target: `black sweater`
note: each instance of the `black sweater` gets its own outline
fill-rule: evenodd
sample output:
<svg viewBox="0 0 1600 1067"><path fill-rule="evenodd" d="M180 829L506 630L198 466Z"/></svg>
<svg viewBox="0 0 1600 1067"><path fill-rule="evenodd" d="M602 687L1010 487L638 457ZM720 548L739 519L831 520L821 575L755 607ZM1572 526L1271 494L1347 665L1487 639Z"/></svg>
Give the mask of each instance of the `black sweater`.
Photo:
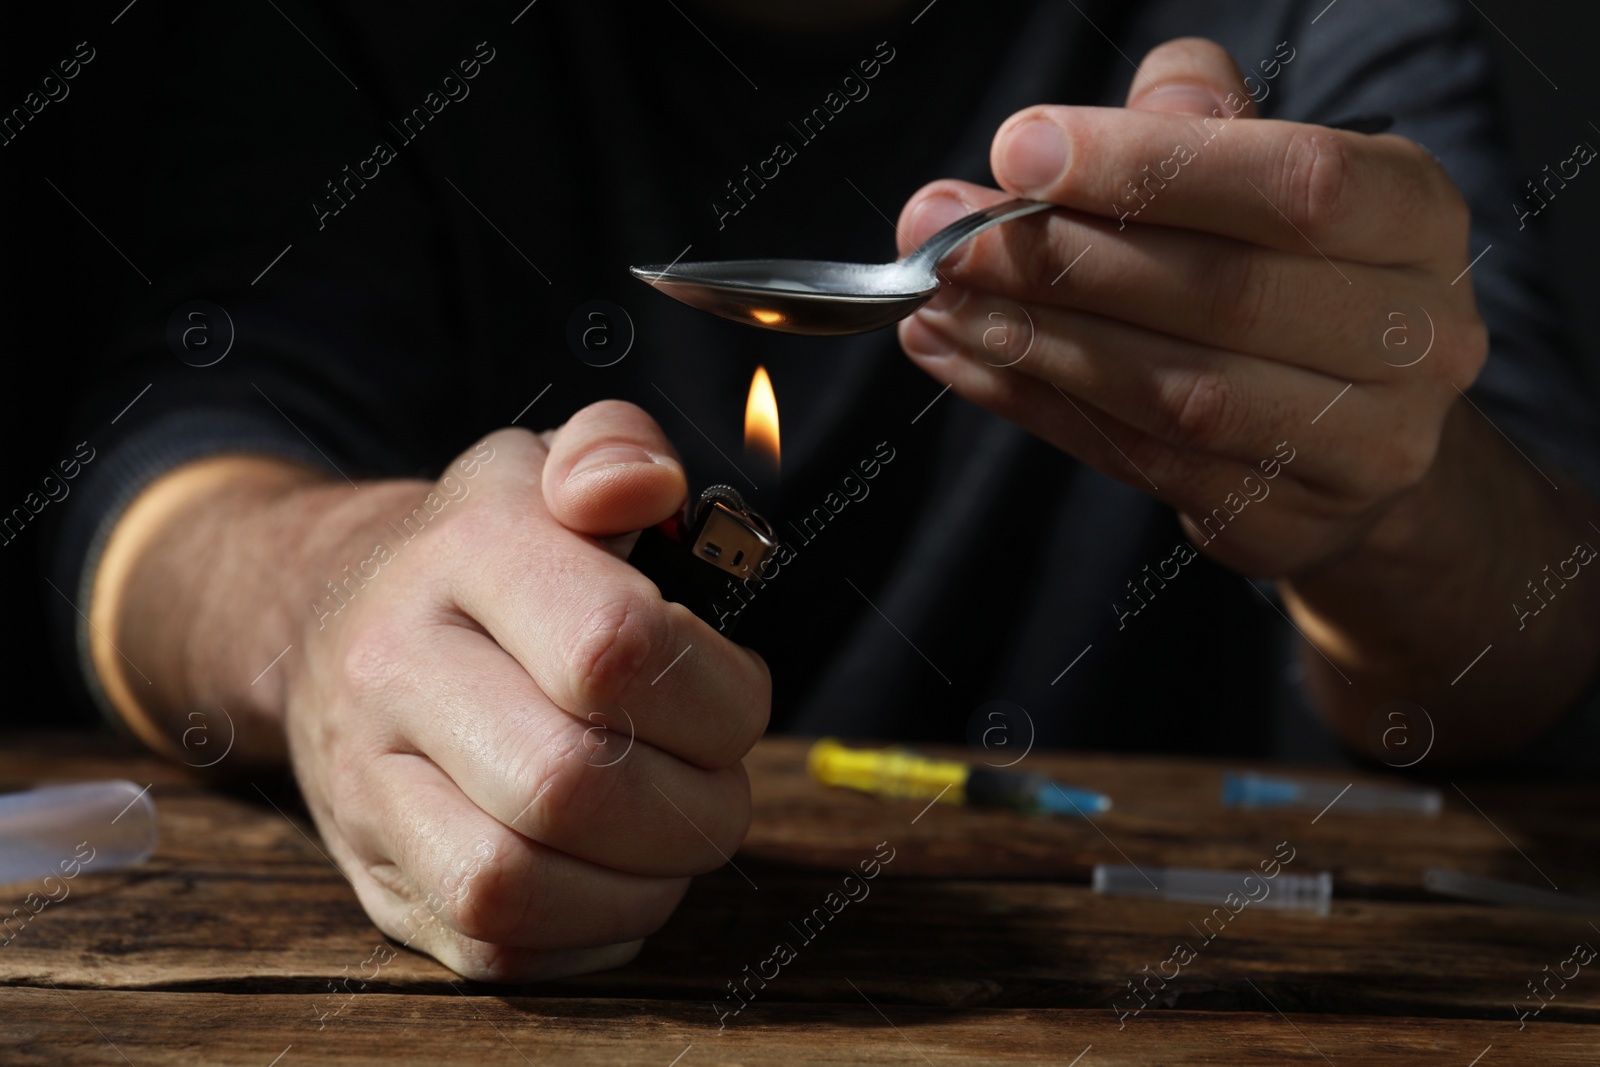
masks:
<svg viewBox="0 0 1600 1067"><path fill-rule="evenodd" d="M841 340L782 337L723 322L675 304L627 277L628 264L768 255L892 259L892 218L920 183L945 175L987 182L991 133L1011 111L1037 102L1121 103L1140 55L1162 40L1193 33L1219 40L1256 79L1265 116L1323 122L1382 111L1441 158L1474 207L1473 254L1494 245L1470 274L1494 341L1474 402L1531 457L1595 483L1593 426L1537 278L1537 244L1513 208L1522 184L1502 173L1487 58L1466 8L1451 2L1158 0L1144 3L944 0L875 27L812 39L750 30L689 4L437 5L340 1L315 10L177 4L137 12L153 42L135 81L85 121L94 180L119 189L127 244L146 251L127 287L123 333L91 374L76 434L95 452L61 507L52 579L84 604L99 540L140 486L180 461L239 449L295 457L355 477L430 474L493 427L550 428L590 401L619 396L649 409L681 448L693 482L745 488L776 521L794 556L745 613L739 634L775 671L775 729L911 739L978 739L997 722L1027 722L1041 745L1312 757L1335 750L1298 690L1294 642L1270 590L1201 559L1177 562L1184 540L1171 510L940 389L900 356L892 330ZM784 422L783 481L754 487L738 467L744 394L757 362L770 368ZM624 359L580 358L569 337L595 300L624 308L634 339ZM55 597L62 647L82 649L82 620ZM292 574L312 611L322 576ZM619 345L630 328L612 314Z"/></svg>

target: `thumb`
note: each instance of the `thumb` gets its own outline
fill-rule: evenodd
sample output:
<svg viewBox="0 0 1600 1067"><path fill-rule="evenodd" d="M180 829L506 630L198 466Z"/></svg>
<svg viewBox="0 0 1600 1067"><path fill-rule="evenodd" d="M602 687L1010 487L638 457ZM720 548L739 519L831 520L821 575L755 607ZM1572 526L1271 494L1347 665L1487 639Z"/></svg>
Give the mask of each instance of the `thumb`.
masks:
<svg viewBox="0 0 1600 1067"><path fill-rule="evenodd" d="M548 509L557 520L575 532L597 537L609 537L650 527L677 512L687 498L687 481L677 454L658 424L640 407L621 401L602 401L578 411L562 428L545 435L551 449L542 471L542 491Z"/></svg>
<svg viewBox="0 0 1600 1067"><path fill-rule="evenodd" d="M1179 114L1212 115L1221 118L1236 117L1255 118L1258 114L1255 101L1239 68L1226 50L1214 42L1201 38L1182 38L1166 42L1149 52L1140 65L1129 92L1126 107L1130 109Z"/></svg>

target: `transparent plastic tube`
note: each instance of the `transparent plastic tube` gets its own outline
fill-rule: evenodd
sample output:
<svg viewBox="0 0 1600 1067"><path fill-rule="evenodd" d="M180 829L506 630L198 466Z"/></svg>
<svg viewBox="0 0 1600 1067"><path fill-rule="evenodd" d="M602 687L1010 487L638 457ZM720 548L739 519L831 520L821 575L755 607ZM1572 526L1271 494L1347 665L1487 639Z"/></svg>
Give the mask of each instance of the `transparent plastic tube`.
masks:
<svg viewBox="0 0 1600 1067"><path fill-rule="evenodd" d="M156 808L147 790L126 779L44 787L0 796L0 884L31 881L51 875L72 877L84 869L96 872L135 865L147 859L155 849L157 838Z"/></svg>
<svg viewBox="0 0 1600 1067"><path fill-rule="evenodd" d="M1433 892L1473 901L1543 911L1600 917L1600 899L1544 889L1496 879L1431 867L1425 874L1424 885Z"/></svg>
<svg viewBox="0 0 1600 1067"><path fill-rule="evenodd" d="M1442 795L1436 790L1354 784L1340 784L1244 772L1224 774L1221 806L1251 809L1287 809L1371 814L1388 813L1437 816L1442 809Z"/></svg>
<svg viewBox="0 0 1600 1067"><path fill-rule="evenodd" d="M1101 894L1226 907L1230 893L1256 907L1329 914L1332 894L1331 872L1302 875L1281 872L1271 879L1257 872L1125 866L1097 864L1093 871L1093 890Z"/></svg>

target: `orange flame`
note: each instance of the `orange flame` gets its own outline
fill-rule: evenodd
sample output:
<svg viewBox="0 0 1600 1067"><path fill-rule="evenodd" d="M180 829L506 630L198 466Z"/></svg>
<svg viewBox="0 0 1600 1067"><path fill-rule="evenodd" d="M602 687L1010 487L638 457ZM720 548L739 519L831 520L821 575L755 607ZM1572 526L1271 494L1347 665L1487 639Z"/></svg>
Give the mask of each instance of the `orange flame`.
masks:
<svg viewBox="0 0 1600 1067"><path fill-rule="evenodd" d="M775 471L780 465L780 437L778 412L774 390L764 366L758 366L749 391L745 416L745 448L747 455L757 455L769 462Z"/></svg>

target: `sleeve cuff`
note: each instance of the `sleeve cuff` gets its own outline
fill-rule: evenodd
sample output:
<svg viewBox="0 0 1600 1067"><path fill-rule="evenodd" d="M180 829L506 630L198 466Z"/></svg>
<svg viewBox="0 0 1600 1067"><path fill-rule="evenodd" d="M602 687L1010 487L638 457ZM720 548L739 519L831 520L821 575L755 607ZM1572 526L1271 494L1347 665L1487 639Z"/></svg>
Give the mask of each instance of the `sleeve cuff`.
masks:
<svg viewBox="0 0 1600 1067"><path fill-rule="evenodd" d="M95 666L90 616L97 574L114 530L131 505L159 478L189 463L224 455L246 455L283 459L336 475L336 466L307 440L294 434L283 422L230 410L194 410L168 414L133 432L87 462L86 478L64 516L59 543L51 563L51 580L60 592L73 594L70 605L58 598L53 606L56 633L71 632L72 639L57 646L73 649L70 674L78 679L104 719L120 732L130 733L159 750L163 739L153 740L123 717L119 701L103 682Z"/></svg>

